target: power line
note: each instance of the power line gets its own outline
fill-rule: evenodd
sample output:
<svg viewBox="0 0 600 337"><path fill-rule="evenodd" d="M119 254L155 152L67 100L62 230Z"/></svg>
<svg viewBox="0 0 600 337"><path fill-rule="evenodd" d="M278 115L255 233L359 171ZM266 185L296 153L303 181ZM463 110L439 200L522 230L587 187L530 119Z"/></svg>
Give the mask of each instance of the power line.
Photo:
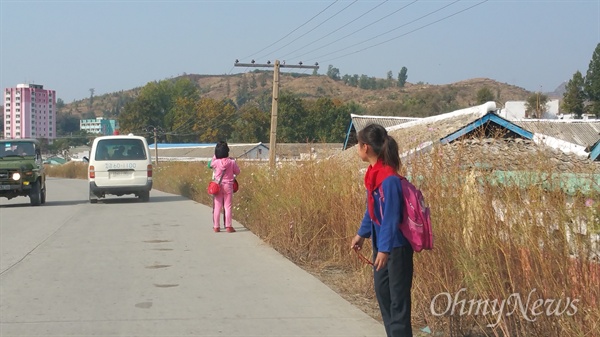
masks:
<svg viewBox="0 0 600 337"><path fill-rule="evenodd" d="M340 52L357 46L373 40L390 33L422 19L426 17L434 14L455 4L462 0L456 0L451 3L444 6L434 11L428 13L418 18L387 31L371 38L367 39L353 45L343 48L339 50L322 55L314 59L320 59L326 56L332 55ZM326 60L325 62L330 61Z"/></svg>
<svg viewBox="0 0 600 337"><path fill-rule="evenodd" d="M427 24L412 30L408 32L390 39L364 48L351 53L346 54L341 56L329 59L324 62L326 62L344 57L366 50L386 43L407 35L442 21L464 12L480 5L490 0L485 0L459 11Z"/></svg>
<svg viewBox="0 0 600 337"><path fill-rule="evenodd" d="M304 53L293 58L299 58L306 55L314 52L323 48L331 46L331 45L341 41L348 37L353 35L389 17L419 1L420 0L414 0L414 1L398 9L383 17L352 32L330 43Z"/></svg>
<svg viewBox="0 0 600 337"><path fill-rule="evenodd" d="M286 38L296 31L304 26L310 22L328 9L340 0L335 0L334 2L329 5L324 9L315 15L307 21L289 33L273 43L262 49L248 56L244 57L244 59L246 59L258 54L276 44L282 40Z"/></svg>
<svg viewBox="0 0 600 337"><path fill-rule="evenodd" d="M390 0L384 0L384 1L372 8L366 12L342 26L335 30L316 40L297 49L281 57L284 58L315 43L327 37L340 30L356 21L371 12L384 4Z"/></svg>
<svg viewBox="0 0 600 337"><path fill-rule="evenodd" d="M272 54L284 48L310 33L328 21L347 9L356 3L359 0L355 0L347 6L343 8L339 11L332 15L316 26L307 32L301 35L295 39L291 41L285 45L271 52L271 54ZM265 56L262 57L266 57L266 54Z"/></svg>

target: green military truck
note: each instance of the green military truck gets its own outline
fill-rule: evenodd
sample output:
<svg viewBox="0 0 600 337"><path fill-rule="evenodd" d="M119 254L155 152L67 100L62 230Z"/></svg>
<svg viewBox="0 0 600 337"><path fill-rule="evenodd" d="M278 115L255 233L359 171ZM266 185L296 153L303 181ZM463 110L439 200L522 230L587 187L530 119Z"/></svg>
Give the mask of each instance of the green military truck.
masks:
<svg viewBox="0 0 600 337"><path fill-rule="evenodd" d="M44 167L42 161L39 142L34 139L5 139L0 141L0 197L4 197L11 199L20 196L28 196L32 206L37 206L45 203L46 199L46 177Z"/></svg>

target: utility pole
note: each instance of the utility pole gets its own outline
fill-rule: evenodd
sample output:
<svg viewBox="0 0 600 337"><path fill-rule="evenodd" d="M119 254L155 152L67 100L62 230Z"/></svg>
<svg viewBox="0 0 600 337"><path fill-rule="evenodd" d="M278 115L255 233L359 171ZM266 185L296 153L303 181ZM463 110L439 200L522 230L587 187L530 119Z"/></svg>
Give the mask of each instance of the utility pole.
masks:
<svg viewBox="0 0 600 337"><path fill-rule="evenodd" d="M158 153L157 144L158 136L158 132L157 128L154 128L154 136L155 154L155 166L158 166Z"/></svg>
<svg viewBox="0 0 600 337"><path fill-rule="evenodd" d="M158 133L159 131L162 132L162 129L153 126L149 126L145 129L149 132L153 132L154 143L155 159L155 166L158 166L158 150L157 146L158 140Z"/></svg>
<svg viewBox="0 0 600 337"><path fill-rule="evenodd" d="M316 70L319 69L318 62L311 66L303 65L302 61L295 65L289 65L285 64L285 60L282 65L278 59L273 65L269 60L266 64L256 64L254 60L249 63L240 63L237 59L233 66L242 67L253 67L272 68L274 69L273 82L273 92L271 118L270 138L269 153L269 165L272 170L275 166L276 156L276 145L277 123L279 86L279 78L280 68L295 68L312 69Z"/></svg>

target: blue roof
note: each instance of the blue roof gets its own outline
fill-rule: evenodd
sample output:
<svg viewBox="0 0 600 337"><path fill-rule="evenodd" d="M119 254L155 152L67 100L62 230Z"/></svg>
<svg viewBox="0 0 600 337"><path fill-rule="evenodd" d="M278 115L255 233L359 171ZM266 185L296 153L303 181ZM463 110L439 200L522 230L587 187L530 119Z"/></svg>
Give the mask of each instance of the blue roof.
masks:
<svg viewBox="0 0 600 337"><path fill-rule="evenodd" d="M600 141L598 141L591 149L590 154L590 158L592 161L599 160L600 160Z"/></svg>
<svg viewBox="0 0 600 337"><path fill-rule="evenodd" d="M200 147L212 147L216 146L216 143L158 143L156 147L160 149L171 148L181 148ZM150 148L154 148L155 146L153 143L148 145Z"/></svg>
<svg viewBox="0 0 600 337"><path fill-rule="evenodd" d="M440 140L442 144L446 144L451 142L468 133L478 128L488 122L492 122L505 128L527 139L533 139L533 133L532 133L513 123L499 116L493 112L488 112L487 114L475 121L471 123L451 134L445 137Z"/></svg>

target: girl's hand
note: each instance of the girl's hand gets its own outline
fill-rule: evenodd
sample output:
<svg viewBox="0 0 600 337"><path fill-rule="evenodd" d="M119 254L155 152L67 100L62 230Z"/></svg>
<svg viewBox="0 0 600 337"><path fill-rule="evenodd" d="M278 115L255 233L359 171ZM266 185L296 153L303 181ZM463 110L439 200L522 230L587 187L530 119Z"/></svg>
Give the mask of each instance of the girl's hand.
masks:
<svg viewBox="0 0 600 337"><path fill-rule="evenodd" d="M378 271L386 266L388 259L389 253L379 252L378 253L375 260L373 265L374 265L375 270Z"/></svg>
<svg viewBox="0 0 600 337"><path fill-rule="evenodd" d="M357 250L361 250L364 242L365 238L362 237L358 235L356 235L352 240L351 245L351 249Z"/></svg>

